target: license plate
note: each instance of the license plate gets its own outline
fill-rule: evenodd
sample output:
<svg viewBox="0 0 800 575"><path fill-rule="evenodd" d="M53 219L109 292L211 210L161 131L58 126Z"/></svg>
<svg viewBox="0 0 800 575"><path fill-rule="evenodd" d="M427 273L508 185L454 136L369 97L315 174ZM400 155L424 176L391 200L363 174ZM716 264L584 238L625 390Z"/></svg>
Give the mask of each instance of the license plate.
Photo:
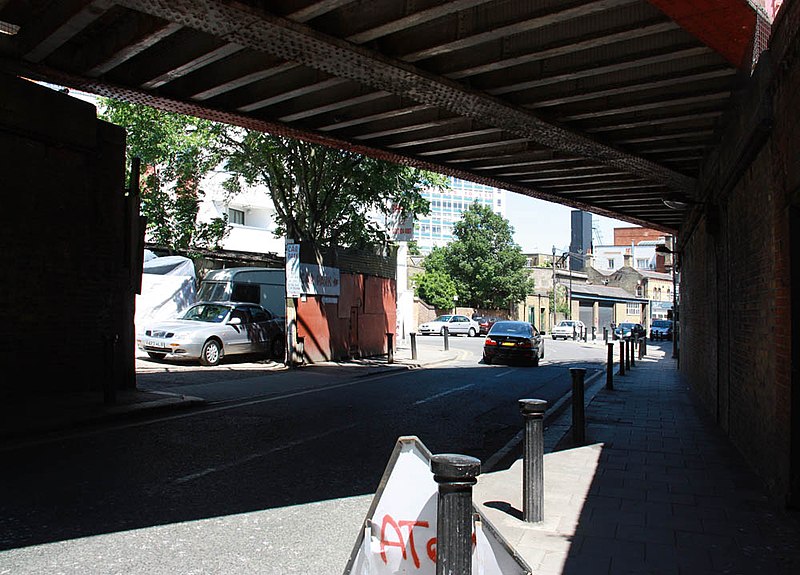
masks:
<svg viewBox="0 0 800 575"><path fill-rule="evenodd" d="M145 346L157 348L162 348L162 349L167 347L165 342L162 342L158 340L154 340L150 339L149 340L145 340Z"/></svg>
<svg viewBox="0 0 800 575"><path fill-rule="evenodd" d="M513 346L516 344L512 342L504 342L503 341L502 346Z"/></svg>

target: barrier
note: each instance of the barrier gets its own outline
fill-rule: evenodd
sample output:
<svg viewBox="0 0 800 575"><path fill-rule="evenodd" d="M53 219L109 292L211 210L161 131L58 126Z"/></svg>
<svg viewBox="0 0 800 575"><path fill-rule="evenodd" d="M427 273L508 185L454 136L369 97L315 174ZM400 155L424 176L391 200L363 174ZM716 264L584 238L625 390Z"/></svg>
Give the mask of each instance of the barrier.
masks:
<svg viewBox="0 0 800 575"><path fill-rule="evenodd" d="M585 393L584 382L586 369L582 368L570 368L570 372L572 379L572 421L573 439L576 445L582 445L585 441L585 425L584 402Z"/></svg>
<svg viewBox="0 0 800 575"><path fill-rule="evenodd" d="M613 358L614 344L606 342L607 350L607 355L606 378L606 389L613 390Z"/></svg>
<svg viewBox="0 0 800 575"><path fill-rule="evenodd" d="M546 400L536 399L519 399L519 408L525 422L523 449L523 519L527 522L542 522L544 517L543 509L544 505L544 457L543 423L548 404Z"/></svg>

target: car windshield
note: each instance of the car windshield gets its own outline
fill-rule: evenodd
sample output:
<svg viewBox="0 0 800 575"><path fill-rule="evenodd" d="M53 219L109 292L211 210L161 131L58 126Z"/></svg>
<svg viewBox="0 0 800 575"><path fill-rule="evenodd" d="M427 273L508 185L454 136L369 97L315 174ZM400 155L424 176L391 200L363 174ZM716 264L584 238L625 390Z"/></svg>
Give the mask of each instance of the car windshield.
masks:
<svg viewBox="0 0 800 575"><path fill-rule="evenodd" d="M574 322L572 321L561 321L559 324L559 326L564 326L568 327L573 326Z"/></svg>
<svg viewBox="0 0 800 575"><path fill-rule="evenodd" d="M630 329L636 324L630 323L623 323L619 325L620 329Z"/></svg>
<svg viewBox="0 0 800 575"><path fill-rule="evenodd" d="M452 315L442 315L444 316L439 316L432 321L436 322L447 322L451 319Z"/></svg>
<svg viewBox="0 0 800 575"><path fill-rule="evenodd" d="M662 327L667 328L671 326L671 322L668 320L656 320L652 323L653 327Z"/></svg>
<svg viewBox="0 0 800 575"><path fill-rule="evenodd" d="M490 331L490 334L502 333L511 334L520 334L530 336L531 334L531 328L530 324L520 322L502 321L494 323L494 324Z"/></svg>
<svg viewBox="0 0 800 575"><path fill-rule="evenodd" d="M185 320L215 323L222 323L230 310L230 306L215 304L199 304L188 309L181 319Z"/></svg>

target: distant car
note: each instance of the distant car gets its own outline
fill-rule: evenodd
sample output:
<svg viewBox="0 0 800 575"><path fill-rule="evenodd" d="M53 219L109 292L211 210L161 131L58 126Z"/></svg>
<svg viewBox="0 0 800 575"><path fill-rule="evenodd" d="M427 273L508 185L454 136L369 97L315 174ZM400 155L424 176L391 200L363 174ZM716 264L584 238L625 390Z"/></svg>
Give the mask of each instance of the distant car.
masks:
<svg viewBox="0 0 800 575"><path fill-rule="evenodd" d="M508 362L519 361L538 366L540 359L544 358L544 339L541 334L532 324L521 321L499 320L492 327L486 337L483 350L483 363L490 364L499 361L504 361Z"/></svg>
<svg viewBox="0 0 800 575"><path fill-rule="evenodd" d="M615 334L617 338L626 339L642 337L646 336L646 332L644 327L642 324L629 322L623 322L618 325L615 330Z"/></svg>
<svg viewBox="0 0 800 575"><path fill-rule="evenodd" d="M263 354L282 360L284 356L284 318L276 316L259 305L247 303L215 302L201 302L189 307L178 319L156 322L146 327L137 338L137 346L154 359L175 358L198 359L203 366L216 366L224 356L239 354Z"/></svg>
<svg viewBox="0 0 800 575"><path fill-rule="evenodd" d="M652 340L672 339L673 331L673 324L671 320L659 319L661 320L653 320L651 325L650 336Z"/></svg>
<svg viewBox="0 0 800 575"><path fill-rule="evenodd" d="M482 317L477 320L479 324L479 334L483 335L487 334L491 328L496 322L501 320L501 318L489 316L490 317Z"/></svg>
<svg viewBox="0 0 800 575"><path fill-rule="evenodd" d="M451 335L456 334L464 334L470 337L476 336L479 332L480 327L478 322L464 315L453 314L455 315L444 315L436 317L434 320L421 324L418 329L421 335L437 334L443 335L446 328Z"/></svg>
<svg viewBox="0 0 800 575"><path fill-rule="evenodd" d="M558 338L569 339L578 339L582 336L586 328L584 323L579 320L561 320L557 325L552 328L551 333L552 340L557 340Z"/></svg>

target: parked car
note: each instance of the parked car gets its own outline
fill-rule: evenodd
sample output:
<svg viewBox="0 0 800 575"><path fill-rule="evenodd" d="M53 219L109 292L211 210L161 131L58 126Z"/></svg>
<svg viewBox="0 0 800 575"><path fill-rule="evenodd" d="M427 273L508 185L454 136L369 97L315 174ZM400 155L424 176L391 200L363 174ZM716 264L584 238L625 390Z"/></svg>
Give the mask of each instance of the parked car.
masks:
<svg viewBox="0 0 800 575"><path fill-rule="evenodd" d="M479 334L483 335L487 334L491 328L497 321L501 321L501 318L489 316L490 317L482 317L477 320L479 324Z"/></svg>
<svg viewBox="0 0 800 575"><path fill-rule="evenodd" d="M651 325L650 338L653 340L672 339L673 331L673 324L672 320L658 319L660 320L653 320Z"/></svg>
<svg viewBox="0 0 800 575"><path fill-rule="evenodd" d="M420 335L439 334L443 335L446 327L450 334L464 334L470 337L476 336L479 332L480 327L478 322L464 315L459 315L443 315L437 317L433 320L422 324L418 327Z"/></svg>
<svg viewBox="0 0 800 575"><path fill-rule="evenodd" d="M282 360L284 356L284 318L275 315L259 305L247 303L215 302L201 302L189 307L178 319L156 322L146 327L137 339L137 346L154 359L177 358L198 359L203 366L216 366L224 356L239 354L263 354Z"/></svg>
<svg viewBox="0 0 800 575"><path fill-rule="evenodd" d="M483 356L484 363L491 364L497 361L520 361L528 363L534 366L538 366L540 359L544 358L544 339L539 331L530 323L521 321L499 320L492 327L487 335L484 343Z"/></svg>
<svg viewBox="0 0 800 575"><path fill-rule="evenodd" d="M578 339L582 336L586 328L585 324L579 320L561 320L557 325L552 328L551 333L552 340L557 340L558 338L569 339Z"/></svg>
<svg viewBox="0 0 800 575"><path fill-rule="evenodd" d="M626 339L646 336L646 330L642 324L629 322L623 322L618 325L615 330L615 334L617 338Z"/></svg>

